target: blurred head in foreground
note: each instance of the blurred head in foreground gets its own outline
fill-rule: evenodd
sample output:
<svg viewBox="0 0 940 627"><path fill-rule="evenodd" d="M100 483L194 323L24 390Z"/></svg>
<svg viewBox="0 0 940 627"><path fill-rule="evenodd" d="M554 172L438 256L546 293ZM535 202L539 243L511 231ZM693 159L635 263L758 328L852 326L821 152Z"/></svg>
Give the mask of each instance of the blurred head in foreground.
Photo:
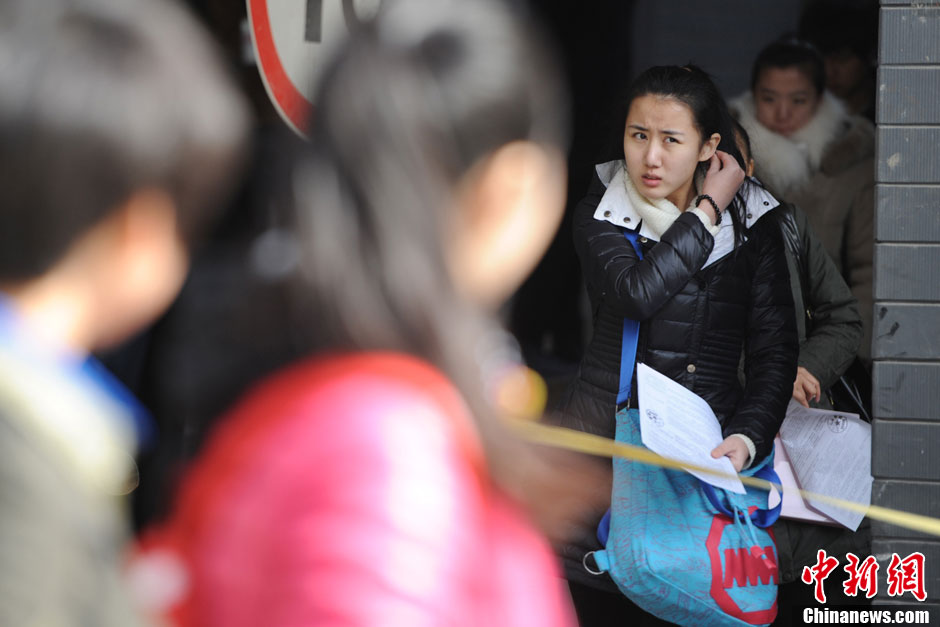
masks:
<svg viewBox="0 0 940 627"><path fill-rule="evenodd" d="M557 507L564 499L548 504L538 490L523 487L526 481L548 475L524 468L526 459L538 467L543 462L520 453L497 420L490 420L493 380L505 362L492 315L535 266L552 238L562 215L566 180L564 158L568 115L562 86L544 49L505 9L493 2L463 3L388 2L374 21L363 24L325 72L316 99L308 155L294 177L297 228L302 250L303 285L313 345L328 349L390 349L418 355L441 368L461 389L474 410L489 456L490 470L505 487L537 509Z"/></svg>
<svg viewBox="0 0 940 627"><path fill-rule="evenodd" d="M566 112L559 83L542 50L518 24L488 2L460 8L461 20L451 17L456 3L390 2L374 22L363 24L327 71L317 92L308 163L297 171L295 192L308 278L319 307L332 327L325 336L360 345L397 345L430 354L433 350L416 345L436 334L435 312L460 298L492 310L503 302L537 262L559 222L565 186L564 151ZM428 306L441 299L446 302L429 310ZM452 329L455 321L442 320Z"/></svg>
<svg viewBox="0 0 940 627"><path fill-rule="evenodd" d="M176 5L162 0L0 0L0 491L18 505L0 510L0 624L83 624L122 627L139 624L120 576L126 532L118 493L126 492L138 405L87 353L126 338L161 312L178 290L187 264L186 242L202 228L238 161L247 128L246 109L193 18Z"/></svg>
<svg viewBox="0 0 940 627"><path fill-rule="evenodd" d="M561 217L564 185L565 108L559 84L541 47L505 3L494 0L387 0L373 19L356 27L327 66L315 100L309 144L292 172L292 220L299 318L292 326L318 354L289 366L258 385L221 422L183 484L174 511L143 553L140 569L164 546L187 573L178 598L152 602L159 612L176 616L180 624L237 626L263 623L434 624L566 625L571 614L558 583L557 563L532 521L557 538L572 530L592 485L582 460L545 452L520 440L502 419L504 413L533 413L524 381L517 394L507 393L507 372L519 372L511 346L493 318L496 310L540 259Z"/></svg>
<svg viewBox="0 0 940 627"><path fill-rule="evenodd" d="M247 129L247 108L220 65L207 37L190 15L171 2L107 0L0 1L0 129L0 286L27 314L51 304L49 300L69 297L75 318L56 331L58 339L76 349L89 350L115 343L153 318L171 301L182 281L187 260L186 245L207 223L217 201L235 172Z"/></svg>

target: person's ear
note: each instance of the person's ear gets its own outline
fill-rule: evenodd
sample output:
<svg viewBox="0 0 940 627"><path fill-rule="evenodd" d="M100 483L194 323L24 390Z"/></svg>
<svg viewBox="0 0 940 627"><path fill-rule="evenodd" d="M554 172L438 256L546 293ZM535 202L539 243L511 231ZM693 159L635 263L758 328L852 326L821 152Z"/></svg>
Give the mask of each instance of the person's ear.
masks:
<svg viewBox="0 0 940 627"><path fill-rule="evenodd" d="M715 153L720 142L721 136L717 133L713 133L702 145L700 150L699 161L708 161Z"/></svg>
<svg viewBox="0 0 940 627"><path fill-rule="evenodd" d="M459 186L457 197L457 219L449 239L448 260L453 279L459 291L472 300L493 309L498 308L533 270L552 240L562 217L566 192L566 165L561 152L530 141L516 141L501 147L471 169Z"/></svg>
<svg viewBox="0 0 940 627"><path fill-rule="evenodd" d="M106 322L99 343L106 345L119 341L155 319L175 297L181 287L188 265L188 254L178 230L177 211L173 200L168 193L153 188L135 191L108 219L108 224L102 225L109 230L111 242L106 283L100 286L103 302L108 302L108 310L101 313Z"/></svg>
<svg viewBox="0 0 940 627"><path fill-rule="evenodd" d="M134 192L115 214L118 229L119 245L126 262L128 271L139 273L140 279L154 272L161 273L161 267L166 265L161 260L169 261L184 250L178 227L177 211L173 199L165 191L154 189L145 189ZM175 270L171 263L167 270Z"/></svg>

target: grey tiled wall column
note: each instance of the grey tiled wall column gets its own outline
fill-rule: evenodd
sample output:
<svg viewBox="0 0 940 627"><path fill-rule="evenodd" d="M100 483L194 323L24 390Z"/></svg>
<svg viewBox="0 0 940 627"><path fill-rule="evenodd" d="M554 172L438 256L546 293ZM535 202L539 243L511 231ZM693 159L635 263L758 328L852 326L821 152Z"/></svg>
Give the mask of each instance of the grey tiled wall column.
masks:
<svg viewBox="0 0 940 627"><path fill-rule="evenodd" d="M881 0L877 118L877 135L874 354L873 504L940 517L940 0L921 2ZM884 576L892 552L903 557L917 550L925 554L927 602L935 619L940 619L940 539L873 521L873 551L880 562L878 603L914 603L908 592L900 599L887 597Z"/></svg>

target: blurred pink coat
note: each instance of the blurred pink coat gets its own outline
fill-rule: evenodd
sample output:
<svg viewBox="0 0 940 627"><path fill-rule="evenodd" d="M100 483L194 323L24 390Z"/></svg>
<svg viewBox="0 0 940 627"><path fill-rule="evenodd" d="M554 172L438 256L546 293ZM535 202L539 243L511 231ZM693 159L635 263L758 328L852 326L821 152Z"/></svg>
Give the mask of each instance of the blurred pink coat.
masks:
<svg viewBox="0 0 940 627"><path fill-rule="evenodd" d="M549 547L520 510L488 480L479 440L461 397L440 372L412 357L385 352L331 357L298 364L275 376L250 394L223 423L183 486L174 516L147 540L148 548L170 548L185 566L187 585L168 613L176 624L205 627L336 625L471 626L475 627L556 626L575 624L563 580Z"/></svg>

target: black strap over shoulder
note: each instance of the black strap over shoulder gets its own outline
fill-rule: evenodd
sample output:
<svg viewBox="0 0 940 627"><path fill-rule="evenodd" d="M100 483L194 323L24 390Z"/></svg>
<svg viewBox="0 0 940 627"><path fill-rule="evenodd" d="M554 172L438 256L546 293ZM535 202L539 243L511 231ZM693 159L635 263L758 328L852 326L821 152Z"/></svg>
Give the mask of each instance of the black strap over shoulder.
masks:
<svg viewBox="0 0 940 627"><path fill-rule="evenodd" d="M808 273L805 256L803 252L802 242L794 214L793 206L788 203L784 203L774 210L779 213L781 228L786 248L792 255L796 261L800 272L800 278L801 290L805 292L804 285L807 283Z"/></svg>

